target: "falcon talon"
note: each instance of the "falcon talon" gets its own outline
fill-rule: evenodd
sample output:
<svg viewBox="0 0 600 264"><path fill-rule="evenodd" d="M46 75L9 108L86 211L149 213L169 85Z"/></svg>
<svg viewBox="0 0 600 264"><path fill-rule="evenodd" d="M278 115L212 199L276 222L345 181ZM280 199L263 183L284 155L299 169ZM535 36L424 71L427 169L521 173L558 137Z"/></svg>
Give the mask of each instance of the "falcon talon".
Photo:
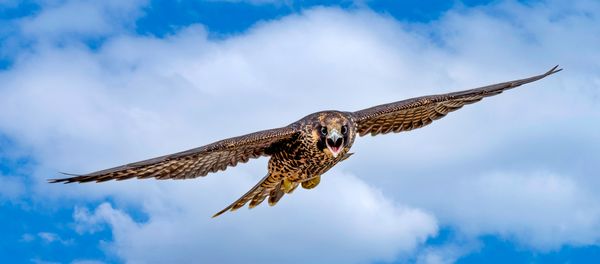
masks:
<svg viewBox="0 0 600 264"><path fill-rule="evenodd" d="M345 160L353 154L348 152L357 136L385 134L392 132L397 133L423 127L466 105L477 102L484 98L496 95L521 85L539 80L562 70L556 66L546 73L532 77L490 85L478 88L445 94L425 96L377 106L354 112L336 111L324 111L311 114L287 126L253 133L242 136L226 139L201 147L181 152L82 175L70 174L68 178L50 179L49 183L98 182L136 178L185 179L200 177L261 156L270 156L267 175L237 201L212 216L216 217L228 211L234 211L250 202L249 208L257 206L268 197L268 202L272 207L286 194L290 194L300 185L306 189L316 188L320 181L320 176L341 161Z"/></svg>

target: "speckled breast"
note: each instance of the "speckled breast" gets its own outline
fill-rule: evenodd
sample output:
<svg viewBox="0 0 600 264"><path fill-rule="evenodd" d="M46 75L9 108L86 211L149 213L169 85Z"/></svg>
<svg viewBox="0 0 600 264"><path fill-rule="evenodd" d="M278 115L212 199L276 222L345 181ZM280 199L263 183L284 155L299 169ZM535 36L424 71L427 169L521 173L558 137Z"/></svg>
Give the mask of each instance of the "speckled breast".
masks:
<svg viewBox="0 0 600 264"><path fill-rule="evenodd" d="M339 155L335 158L318 149L317 144L308 136L308 133L302 133L298 140L285 146L286 150L273 155L269 162L269 171L282 174L291 181L302 181L323 174L337 164L349 151L351 144L343 148Z"/></svg>

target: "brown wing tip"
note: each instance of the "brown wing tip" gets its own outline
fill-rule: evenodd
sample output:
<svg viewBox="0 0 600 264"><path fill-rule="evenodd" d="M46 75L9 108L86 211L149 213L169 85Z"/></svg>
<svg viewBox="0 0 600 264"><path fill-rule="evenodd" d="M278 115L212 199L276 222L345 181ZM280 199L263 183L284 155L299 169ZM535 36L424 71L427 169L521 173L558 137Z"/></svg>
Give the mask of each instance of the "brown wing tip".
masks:
<svg viewBox="0 0 600 264"><path fill-rule="evenodd" d="M542 79L550 75L554 74L563 70L562 68L557 68L560 66L558 65L557 65L553 67L548 71L542 74L535 76L510 82L509 83L509 87L505 88L508 89L514 88L516 87Z"/></svg>
<svg viewBox="0 0 600 264"><path fill-rule="evenodd" d="M562 68L558 68L559 66L560 65L555 65L554 67L549 70L549 71L542 75L546 76L559 72L563 70Z"/></svg>
<svg viewBox="0 0 600 264"><path fill-rule="evenodd" d="M47 179L47 182L50 183L58 183L66 181L65 179L59 179L56 178L52 179Z"/></svg>
<svg viewBox="0 0 600 264"><path fill-rule="evenodd" d="M211 217L211 218L215 218L228 211L230 208L228 208L230 207L226 208L218 212Z"/></svg>
<svg viewBox="0 0 600 264"><path fill-rule="evenodd" d="M74 180L75 178L83 176L84 175L61 172L58 172L61 174L69 176L71 176L73 177L61 178L47 179L47 182L50 183L62 183L66 184L76 182L78 181Z"/></svg>
<svg viewBox="0 0 600 264"><path fill-rule="evenodd" d="M235 205L234 204L230 205L213 215L212 218L215 218L224 213L228 211L232 211L231 212L235 211L240 208L238 207L236 208L232 205Z"/></svg>

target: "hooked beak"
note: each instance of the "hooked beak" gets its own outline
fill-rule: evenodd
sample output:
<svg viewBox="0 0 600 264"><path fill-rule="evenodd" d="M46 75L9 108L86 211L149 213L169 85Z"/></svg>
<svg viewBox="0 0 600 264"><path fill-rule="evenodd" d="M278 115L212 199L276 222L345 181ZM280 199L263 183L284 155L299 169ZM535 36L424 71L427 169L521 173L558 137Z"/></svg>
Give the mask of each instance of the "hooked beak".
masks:
<svg viewBox="0 0 600 264"><path fill-rule="evenodd" d="M334 157L337 157L340 152L341 152L343 143L343 138L341 134L335 129L331 130L326 139L326 143L327 147L332 153Z"/></svg>

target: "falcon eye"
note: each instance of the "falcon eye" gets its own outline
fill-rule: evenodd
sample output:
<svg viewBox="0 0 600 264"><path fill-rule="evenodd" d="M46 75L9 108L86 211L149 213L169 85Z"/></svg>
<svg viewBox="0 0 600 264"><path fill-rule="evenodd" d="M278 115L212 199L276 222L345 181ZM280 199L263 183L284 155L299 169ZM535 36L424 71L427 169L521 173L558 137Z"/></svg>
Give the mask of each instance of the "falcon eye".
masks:
<svg viewBox="0 0 600 264"><path fill-rule="evenodd" d="M321 130L322 135L325 135L323 136L327 135L327 127L322 126L320 132Z"/></svg>
<svg viewBox="0 0 600 264"><path fill-rule="evenodd" d="M347 131L347 126L345 125L341 127L341 133L344 135L346 135Z"/></svg>

